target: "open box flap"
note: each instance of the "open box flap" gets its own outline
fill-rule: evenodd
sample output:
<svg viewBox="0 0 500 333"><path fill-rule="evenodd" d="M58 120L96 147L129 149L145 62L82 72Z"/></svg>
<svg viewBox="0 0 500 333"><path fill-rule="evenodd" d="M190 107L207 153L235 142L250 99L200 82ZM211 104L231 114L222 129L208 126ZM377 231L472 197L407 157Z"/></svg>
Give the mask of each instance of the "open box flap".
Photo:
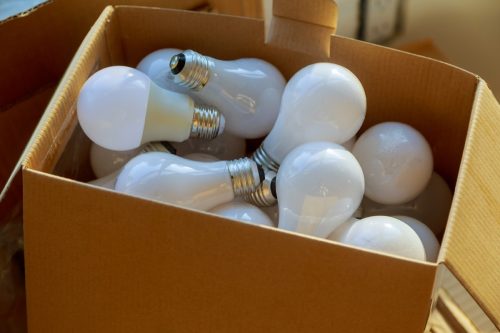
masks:
<svg viewBox="0 0 500 333"><path fill-rule="evenodd" d="M337 6L334 0L309 1L293 0L273 0L272 15L270 22L266 22L267 31L266 42L273 45L293 50L326 57L330 56L330 37L335 31L337 23Z"/></svg>
<svg viewBox="0 0 500 333"><path fill-rule="evenodd" d="M500 329L500 171L500 136L497 129L500 124L500 106L485 82L480 80L477 90L476 99L471 117L468 136L464 150L462 163L459 174L454 199L449 218L449 225L443 241L443 249L441 253L441 259L463 284L490 317L496 326Z"/></svg>

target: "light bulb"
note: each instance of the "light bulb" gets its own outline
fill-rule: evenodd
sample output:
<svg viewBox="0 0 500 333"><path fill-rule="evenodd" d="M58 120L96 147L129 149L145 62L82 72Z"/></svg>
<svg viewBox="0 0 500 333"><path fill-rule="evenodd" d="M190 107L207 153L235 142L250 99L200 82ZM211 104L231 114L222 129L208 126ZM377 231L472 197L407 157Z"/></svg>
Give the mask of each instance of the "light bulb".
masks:
<svg viewBox="0 0 500 333"><path fill-rule="evenodd" d="M236 197L241 197L254 190L264 177L263 171L252 161L247 158L229 161L209 162L192 161L175 155L159 152L142 154L134 158L127 163L118 177L115 187L117 191L137 196L174 204L181 206L203 210L209 210L220 204L231 201Z"/></svg>
<svg viewBox="0 0 500 333"><path fill-rule="evenodd" d="M209 211L215 214L233 219L239 220L243 222L253 224L270 226L274 226L270 218L261 210L255 206L248 203L240 202L236 201L232 201L218 206Z"/></svg>
<svg viewBox="0 0 500 333"><path fill-rule="evenodd" d="M406 203L394 205L385 205L377 203L365 197L362 202L362 209L364 217L376 215L399 215L410 216L424 223L433 231L435 235L440 235L445 228L447 221L452 201L452 193L444 179L434 171L431 178L423 192L415 199Z"/></svg>
<svg viewBox="0 0 500 333"><path fill-rule="evenodd" d="M276 204L272 206L268 206L258 207L265 213L266 213L273 223L273 226L277 227L279 222L279 208L277 204Z"/></svg>
<svg viewBox="0 0 500 333"><path fill-rule="evenodd" d="M183 156L183 158L194 161L207 162L211 162L218 161L220 160L216 157L215 156L203 153L193 153Z"/></svg>
<svg viewBox="0 0 500 333"><path fill-rule="evenodd" d="M269 170L265 170L265 178L261 183L256 189L256 190L248 194L244 199L248 202L256 206L261 207L267 207L276 205L277 201L276 186L276 172Z"/></svg>
<svg viewBox="0 0 500 333"><path fill-rule="evenodd" d="M354 223L358 221L359 221L359 219L355 217L351 217L346 221L344 222L334 229L332 233L327 237L327 239L335 241L339 241L340 237L347 232L349 228L351 228Z"/></svg>
<svg viewBox="0 0 500 333"><path fill-rule="evenodd" d="M327 142L314 142L302 145L291 151L284 160L277 174L276 187L279 209L279 228L315 236L325 238L338 226L352 216L358 207L363 196L364 186L364 180L361 168L353 155L338 144Z"/></svg>
<svg viewBox="0 0 500 333"><path fill-rule="evenodd" d="M117 178L119 175L122 169L118 169L107 175L88 182L88 184L94 185L100 187L110 189L114 191Z"/></svg>
<svg viewBox="0 0 500 333"><path fill-rule="evenodd" d="M358 138L353 149L353 153L362 167L365 178L366 188L365 195L373 201L384 204L400 204L414 199L424 190L432 174L433 168L433 159L430 147L426 140L417 130L406 124L395 122L385 122L371 127Z"/></svg>
<svg viewBox="0 0 500 333"><path fill-rule="evenodd" d="M272 65L260 59L250 58L228 61L220 60L206 56L191 50L187 50L171 58L170 67L174 82L184 87L191 89L190 96L196 96L206 103L215 106L223 113L226 120L226 130L234 135L244 138L257 138L265 136L271 129L278 115L282 95L285 84L282 74Z"/></svg>
<svg viewBox="0 0 500 333"><path fill-rule="evenodd" d="M212 139L223 132L224 124L224 119L215 108L197 106L190 97L163 89L156 85L143 73L135 69L123 66L113 66L102 69L91 76L85 83L80 92L77 103L77 112L81 127L90 139L101 146L113 150L129 150L137 148L144 143L152 141L183 141L191 137L197 137L205 139Z"/></svg>
<svg viewBox="0 0 500 333"><path fill-rule="evenodd" d="M416 232L420 239L424 247L427 261L436 262L438 257L440 246L439 242L433 232L424 224L418 220L411 217L405 216L399 216L397 215L393 217L405 223L409 226Z"/></svg>
<svg viewBox="0 0 500 333"><path fill-rule="evenodd" d="M242 138L233 135L227 132L225 132L211 141L196 139L190 139L183 142L170 143L176 148L177 155L182 156L193 153L203 153L212 155L222 160L238 159L246 155L246 141Z"/></svg>
<svg viewBox="0 0 500 333"><path fill-rule="evenodd" d="M167 78L172 75L169 66L171 58L175 55L180 53L181 49L169 48L165 48L153 52L149 54L140 61L136 68L145 74L155 83L162 88L172 91L182 93L187 93L188 89L176 84Z"/></svg>
<svg viewBox="0 0 500 333"><path fill-rule="evenodd" d="M136 149L128 151L114 151L101 147L94 143L91 144L90 157L91 166L95 174L98 178L87 183L105 188L114 189L116 181L116 179L120 172L122 167L132 158L142 153L151 152L164 152L171 153L175 152L168 142L152 142L145 144Z"/></svg>
<svg viewBox="0 0 500 333"><path fill-rule="evenodd" d="M276 171L287 154L294 148L304 143L318 141L327 141L337 143L344 143L353 137L359 129L364 121L366 110L366 97L363 87L357 77L345 67L330 63L316 63L303 68L292 77L287 84L283 94L279 116L272 130L252 157L259 163L269 169Z"/></svg>
<svg viewBox="0 0 500 333"><path fill-rule="evenodd" d="M415 231L405 223L395 218L386 216L372 216L356 221L351 220L348 225L332 235L329 239L351 245L413 259L425 261L426 257L425 250L421 240Z"/></svg>
<svg viewBox="0 0 500 333"><path fill-rule="evenodd" d="M100 146L93 142L92 141L90 151L90 164L95 175L99 178L104 177L117 170L121 169L128 161L142 152L154 151L175 152L168 142L154 142L143 145L133 150L119 151L110 150Z"/></svg>

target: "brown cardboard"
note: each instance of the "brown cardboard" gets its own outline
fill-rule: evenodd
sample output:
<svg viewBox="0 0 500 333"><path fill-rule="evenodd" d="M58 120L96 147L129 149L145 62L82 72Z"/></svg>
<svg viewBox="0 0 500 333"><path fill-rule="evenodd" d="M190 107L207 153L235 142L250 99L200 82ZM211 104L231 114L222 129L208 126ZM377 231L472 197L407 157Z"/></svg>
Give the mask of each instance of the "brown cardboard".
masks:
<svg viewBox="0 0 500 333"><path fill-rule="evenodd" d="M482 261L494 245L495 219L500 218L496 203L486 195L495 193L495 164L488 138L495 136L487 119L498 117L499 107L480 79L464 70L426 58L340 37L331 37L331 42L319 49L329 49L330 60L323 53L311 54L285 49L280 41L265 45L264 23L260 20L160 9L119 6L106 8L85 39L55 93L43 122L39 126L23 166L28 307L30 332L125 332L150 331L195 332L284 332L303 331L326 332L422 332L427 320L438 263L446 264L472 292L498 326L498 297L500 286L485 264L475 264L475 272L461 262L464 255L468 262ZM381 121L393 120L406 122L420 130L430 142L435 158L436 168L457 191L449 220L439 263L417 262L268 228L246 225L207 214L123 195L52 174L57 164L71 149L71 138L80 135L75 112L75 103L80 87L96 69L113 64L135 65L145 54L162 47L192 48L219 58L259 57L274 63L287 78L306 64L329 60L350 68L364 84L369 102L365 128ZM491 269L498 268L498 261L492 255L486 260ZM466 238L484 240L474 243L470 252ZM487 127L486 138L477 128Z"/></svg>

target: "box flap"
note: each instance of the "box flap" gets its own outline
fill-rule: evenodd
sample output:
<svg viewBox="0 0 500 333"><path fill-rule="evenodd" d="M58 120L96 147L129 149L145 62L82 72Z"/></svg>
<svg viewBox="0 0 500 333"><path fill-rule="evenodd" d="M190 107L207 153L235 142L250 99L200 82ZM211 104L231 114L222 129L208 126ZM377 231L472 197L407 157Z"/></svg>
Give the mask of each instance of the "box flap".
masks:
<svg viewBox="0 0 500 333"><path fill-rule="evenodd" d="M500 123L500 106L484 81L480 80L477 90L476 98L471 117L468 136L464 150L463 157L449 219L449 225L444 238L440 260L444 260L447 267L452 271L491 318L495 325L500 328L500 174L500 136L497 131Z"/></svg>
<svg viewBox="0 0 500 333"><path fill-rule="evenodd" d="M337 7L335 1L331 0L311 1L289 0L274 0L271 20L268 24L266 39L267 43L292 50L328 57L330 53L330 37L335 31L337 20Z"/></svg>
<svg viewBox="0 0 500 333"><path fill-rule="evenodd" d="M25 169L23 173L24 182L26 267L29 331L38 332L262 332L422 332L428 315L432 285L436 266L373 253L285 232L224 219L214 215L183 209L100 189L59 177Z"/></svg>

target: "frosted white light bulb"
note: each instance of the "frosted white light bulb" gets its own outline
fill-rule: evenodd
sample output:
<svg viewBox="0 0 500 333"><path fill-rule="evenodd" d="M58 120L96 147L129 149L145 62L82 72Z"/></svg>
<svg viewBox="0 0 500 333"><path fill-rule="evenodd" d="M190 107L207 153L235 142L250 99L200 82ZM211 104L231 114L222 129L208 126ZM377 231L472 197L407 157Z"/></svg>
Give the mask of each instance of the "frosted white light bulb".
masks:
<svg viewBox="0 0 500 333"><path fill-rule="evenodd" d="M211 162L218 161L220 160L216 157L208 154L202 153L192 153L190 154L182 156L186 159L195 161L206 162Z"/></svg>
<svg viewBox="0 0 500 333"><path fill-rule="evenodd" d="M401 256L418 260L426 261L426 256L424 247L418 235L413 229L403 222L395 218L386 216L372 216L356 221L351 221L352 223L335 234L329 239L347 244L364 248Z"/></svg>
<svg viewBox="0 0 500 333"><path fill-rule="evenodd" d="M385 205L377 203L365 197L362 202L363 217L377 215L402 215L412 217L424 223L433 231L435 235L440 235L445 228L449 213L452 201L452 193L444 179L434 171L431 178L423 192L415 199L406 203L395 205Z"/></svg>
<svg viewBox="0 0 500 333"><path fill-rule="evenodd" d="M209 211L212 213L244 222L252 224L271 226L274 226L273 223L267 215L261 210L255 206L248 203L233 201L218 206Z"/></svg>
<svg viewBox="0 0 500 333"><path fill-rule="evenodd" d="M425 250L426 256L427 261L436 262L438 257L440 246L439 242L433 232L424 224L418 220L411 217L405 216L392 216L395 218L402 221L412 228L417 234L422 242Z"/></svg>
<svg viewBox="0 0 500 333"><path fill-rule="evenodd" d="M90 157L91 166L95 174L98 178L87 183L111 189L114 189L117 177L122 167L132 158L142 153L151 152L172 152L173 148L166 142L151 142L129 151L114 151L103 148L94 143L91 144Z"/></svg>
<svg viewBox="0 0 500 333"><path fill-rule="evenodd" d="M196 96L206 103L215 106L224 114L226 121L226 130L234 135L244 138L257 138L265 136L271 129L278 115L282 95L285 85L285 81L281 73L272 65L260 59L248 58L229 61L220 60L206 56L191 50L187 50L171 58L170 64L171 72L174 76L174 82L180 85L191 89L190 96Z"/></svg>
<svg viewBox="0 0 500 333"><path fill-rule="evenodd" d="M198 137L206 139L211 139L222 133L224 125L224 119L215 108L197 106L190 97L160 88L143 73L135 69L123 66L113 66L102 69L91 76L86 82L80 91L77 103L77 112L81 127L90 139L103 147L113 150L129 150L134 149L147 142L164 140L169 141L183 141L191 137Z"/></svg>
<svg viewBox="0 0 500 333"><path fill-rule="evenodd" d="M339 241L340 237L346 233L352 226L355 222L359 221L359 219L354 217L351 217L346 221L341 224L336 228L333 231L327 238L327 239L335 241Z"/></svg>
<svg viewBox="0 0 500 333"><path fill-rule="evenodd" d="M225 132L211 141L196 139L190 139L183 142L176 143L171 143L176 150L176 154L180 156L184 156L191 153L203 153L212 155L222 160L227 160L240 158L246 155L246 143L245 139L233 135L227 132Z"/></svg>
<svg viewBox="0 0 500 333"><path fill-rule="evenodd" d="M327 141L337 143L342 143L352 138L360 128L364 120L366 111L366 96L362 85L356 76L346 68L332 63L316 63L303 68L292 77L287 84L284 91L279 116L273 128L253 157L257 162L270 169L276 171L280 164L288 153L294 148L304 143L316 141Z"/></svg>
<svg viewBox="0 0 500 333"><path fill-rule="evenodd" d="M173 56L182 52L180 49L170 48L165 48L153 52L149 54L140 61L136 68L145 74L161 88L180 93L185 93L189 90L176 84L167 78L172 75L170 71L170 61Z"/></svg>
<svg viewBox="0 0 500 333"><path fill-rule="evenodd" d="M229 161L209 162L192 161L172 154L157 152L142 154L134 158L127 163L118 177L115 188L118 191L137 196L202 210L208 210L223 203L231 201L236 197L240 197L255 189L263 178L264 174L253 161L247 158Z"/></svg>
<svg viewBox="0 0 500 333"><path fill-rule="evenodd" d="M364 186L364 180L361 168L353 155L338 144L327 142L314 142L299 146L290 152L284 160L277 174L276 187L279 209L279 228L325 238L337 227L351 216L357 209L363 196Z"/></svg>
<svg viewBox="0 0 500 333"><path fill-rule="evenodd" d="M110 150L100 146L93 142L92 141L90 151L90 163L95 176L99 178L104 177L115 171L120 169L124 165L132 158L139 154L142 150L142 146L135 149L123 151L116 151Z"/></svg>
<svg viewBox="0 0 500 333"><path fill-rule="evenodd" d="M107 175L94 180L88 182L88 184L90 184L101 187L114 190L115 188L116 180L119 175L121 171L121 169L119 169Z"/></svg>
<svg viewBox="0 0 500 333"><path fill-rule="evenodd" d="M362 167L365 178L366 189L365 194L371 200L385 204L397 204L407 202L417 197L425 188L432 174L433 168L433 159L430 147L426 140L417 130L406 124L395 122L385 122L371 127L358 138L353 149L353 153Z"/></svg>

